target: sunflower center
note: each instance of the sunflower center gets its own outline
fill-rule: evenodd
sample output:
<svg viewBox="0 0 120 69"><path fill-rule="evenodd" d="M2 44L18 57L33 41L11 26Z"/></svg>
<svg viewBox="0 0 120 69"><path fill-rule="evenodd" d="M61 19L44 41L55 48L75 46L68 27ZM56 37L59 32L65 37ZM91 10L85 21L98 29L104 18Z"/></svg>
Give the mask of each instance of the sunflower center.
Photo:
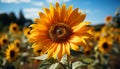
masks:
<svg viewBox="0 0 120 69"><path fill-rule="evenodd" d="M43 50L37 50L37 53L39 53Z"/></svg>
<svg viewBox="0 0 120 69"><path fill-rule="evenodd" d="M30 35L30 31L29 30L27 34Z"/></svg>
<svg viewBox="0 0 120 69"><path fill-rule="evenodd" d="M7 43L7 40L5 39L4 38L3 43Z"/></svg>
<svg viewBox="0 0 120 69"><path fill-rule="evenodd" d="M14 57L15 53L12 49L10 52L10 57Z"/></svg>
<svg viewBox="0 0 120 69"><path fill-rule="evenodd" d="M88 51L85 52L86 55L89 55L90 53L89 49Z"/></svg>
<svg viewBox="0 0 120 69"><path fill-rule="evenodd" d="M98 40L99 40L99 37L95 38Z"/></svg>
<svg viewBox="0 0 120 69"><path fill-rule="evenodd" d="M16 46L19 47L21 45L18 43L16 43Z"/></svg>
<svg viewBox="0 0 120 69"><path fill-rule="evenodd" d="M13 27L13 30L17 30L17 28L15 27Z"/></svg>
<svg viewBox="0 0 120 69"><path fill-rule="evenodd" d="M52 25L49 30L49 36L53 41L58 42L64 42L68 40L72 34L72 31L70 27L64 23L57 23L53 25Z"/></svg>
<svg viewBox="0 0 120 69"><path fill-rule="evenodd" d="M107 49L109 47L107 43L104 43L103 46L104 49Z"/></svg>

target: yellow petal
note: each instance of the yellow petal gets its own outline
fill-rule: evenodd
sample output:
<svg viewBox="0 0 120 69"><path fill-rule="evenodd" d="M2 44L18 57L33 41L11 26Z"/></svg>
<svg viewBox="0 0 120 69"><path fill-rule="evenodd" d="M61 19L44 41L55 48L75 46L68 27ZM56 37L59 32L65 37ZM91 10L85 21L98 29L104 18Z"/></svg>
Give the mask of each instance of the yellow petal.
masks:
<svg viewBox="0 0 120 69"><path fill-rule="evenodd" d="M68 8L67 12L68 14L69 17L72 12L72 10L73 6L71 4Z"/></svg>
<svg viewBox="0 0 120 69"><path fill-rule="evenodd" d="M69 6L67 11L66 16L64 20L65 23L70 24L66 21L68 21L69 17L72 12L72 10L73 6L71 6L73 5Z"/></svg>
<svg viewBox="0 0 120 69"><path fill-rule="evenodd" d="M53 59L54 58L55 59L60 51L61 46L60 45L59 43L56 47L57 47L54 53Z"/></svg>
<svg viewBox="0 0 120 69"><path fill-rule="evenodd" d="M70 55L70 44L68 43L64 45L66 46L65 47L67 55Z"/></svg>
<svg viewBox="0 0 120 69"><path fill-rule="evenodd" d="M61 19L60 17L61 20L59 21L63 21L65 19L66 13L66 6L67 5L63 4L61 10Z"/></svg>
<svg viewBox="0 0 120 69"><path fill-rule="evenodd" d="M53 54L56 48L56 45L54 45L54 47L50 50L48 51L47 58L48 59L54 55L55 54Z"/></svg>
<svg viewBox="0 0 120 69"><path fill-rule="evenodd" d="M71 43L70 42L70 47L72 50L79 51L79 49L78 45Z"/></svg>
<svg viewBox="0 0 120 69"><path fill-rule="evenodd" d="M56 2L56 8L55 9L57 13L56 15L60 17L60 7L58 2ZM54 13L54 15L55 15L55 14ZM59 20L58 19L58 21L59 21Z"/></svg>
<svg viewBox="0 0 120 69"><path fill-rule="evenodd" d="M72 13L71 13L67 22L70 23L74 18L75 20L76 15L77 17L78 11L80 9L76 8L75 11L74 9ZM70 24L70 26L71 26L71 25Z"/></svg>
<svg viewBox="0 0 120 69"><path fill-rule="evenodd" d="M50 10L47 8L43 8L44 11L47 16L50 15Z"/></svg>
<svg viewBox="0 0 120 69"><path fill-rule="evenodd" d="M43 12L39 12L39 14L40 18L45 19L43 18L47 18L45 14Z"/></svg>
<svg viewBox="0 0 120 69"><path fill-rule="evenodd" d="M58 54L58 60L60 61L63 55L62 54L62 47L61 45L60 52Z"/></svg>
<svg viewBox="0 0 120 69"><path fill-rule="evenodd" d="M78 25L73 27L72 26L73 32L75 32L79 30L83 27L84 27L90 24L90 22L83 22Z"/></svg>
<svg viewBox="0 0 120 69"><path fill-rule="evenodd" d="M55 16L54 15L54 8L52 4L50 4L50 9L51 17Z"/></svg>
<svg viewBox="0 0 120 69"><path fill-rule="evenodd" d="M62 57L65 53L65 46L66 45L62 44Z"/></svg>
<svg viewBox="0 0 120 69"><path fill-rule="evenodd" d="M73 43L76 42L81 42L82 41L80 37L76 36L74 36L69 40L70 44L72 41Z"/></svg>

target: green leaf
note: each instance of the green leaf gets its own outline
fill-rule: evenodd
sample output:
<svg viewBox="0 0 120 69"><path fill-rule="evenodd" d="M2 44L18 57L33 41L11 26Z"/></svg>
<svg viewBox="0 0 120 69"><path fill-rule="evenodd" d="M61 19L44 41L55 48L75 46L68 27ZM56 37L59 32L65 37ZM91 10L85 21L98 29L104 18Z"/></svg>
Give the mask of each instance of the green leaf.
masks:
<svg viewBox="0 0 120 69"><path fill-rule="evenodd" d="M52 64L49 68L50 69L57 69L57 68L59 64L60 63L56 63Z"/></svg>
<svg viewBox="0 0 120 69"><path fill-rule="evenodd" d="M92 59L89 57L84 57L83 59L82 57L82 62L85 64L90 64L94 62L94 59Z"/></svg>
<svg viewBox="0 0 120 69"><path fill-rule="evenodd" d="M36 57L31 57L31 59L43 60L44 60L48 57L47 56L45 53L44 55Z"/></svg>
<svg viewBox="0 0 120 69"><path fill-rule="evenodd" d="M83 62L77 61L73 63L72 64L72 69L76 69L81 67L82 66L87 65L82 63Z"/></svg>

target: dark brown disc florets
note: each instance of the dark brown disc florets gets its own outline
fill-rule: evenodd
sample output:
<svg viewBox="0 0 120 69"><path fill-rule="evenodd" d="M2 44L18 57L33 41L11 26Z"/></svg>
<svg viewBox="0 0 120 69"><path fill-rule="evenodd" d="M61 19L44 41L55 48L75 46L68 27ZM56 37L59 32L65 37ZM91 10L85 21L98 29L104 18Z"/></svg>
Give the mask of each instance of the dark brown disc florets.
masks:
<svg viewBox="0 0 120 69"><path fill-rule="evenodd" d="M49 36L52 41L59 42L65 42L69 39L72 34L72 30L71 29L67 24L63 23L57 23L53 25L52 25L49 30Z"/></svg>

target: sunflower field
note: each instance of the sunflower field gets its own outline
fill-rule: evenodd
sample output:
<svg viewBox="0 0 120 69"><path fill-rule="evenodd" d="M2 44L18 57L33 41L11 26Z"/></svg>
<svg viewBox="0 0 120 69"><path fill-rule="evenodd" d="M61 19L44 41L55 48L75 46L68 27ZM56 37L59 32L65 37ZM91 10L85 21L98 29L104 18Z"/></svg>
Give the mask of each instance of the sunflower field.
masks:
<svg viewBox="0 0 120 69"><path fill-rule="evenodd" d="M116 12L115 17L110 16L106 16L105 19L105 24L104 24L100 26L98 25L94 26L89 24L92 23L88 21L84 21L87 14L81 11L79 11L79 8L72 9L74 8L71 4L68 8L65 4L60 5L57 1L54 6L51 3L49 8L43 8L44 12L38 12L39 18L35 18L33 22L26 26L21 26L17 23L15 22L11 22L8 26L2 27L2 24L0 27L1 27L0 34L0 69L120 69L120 40L120 19L119 12Z"/></svg>

